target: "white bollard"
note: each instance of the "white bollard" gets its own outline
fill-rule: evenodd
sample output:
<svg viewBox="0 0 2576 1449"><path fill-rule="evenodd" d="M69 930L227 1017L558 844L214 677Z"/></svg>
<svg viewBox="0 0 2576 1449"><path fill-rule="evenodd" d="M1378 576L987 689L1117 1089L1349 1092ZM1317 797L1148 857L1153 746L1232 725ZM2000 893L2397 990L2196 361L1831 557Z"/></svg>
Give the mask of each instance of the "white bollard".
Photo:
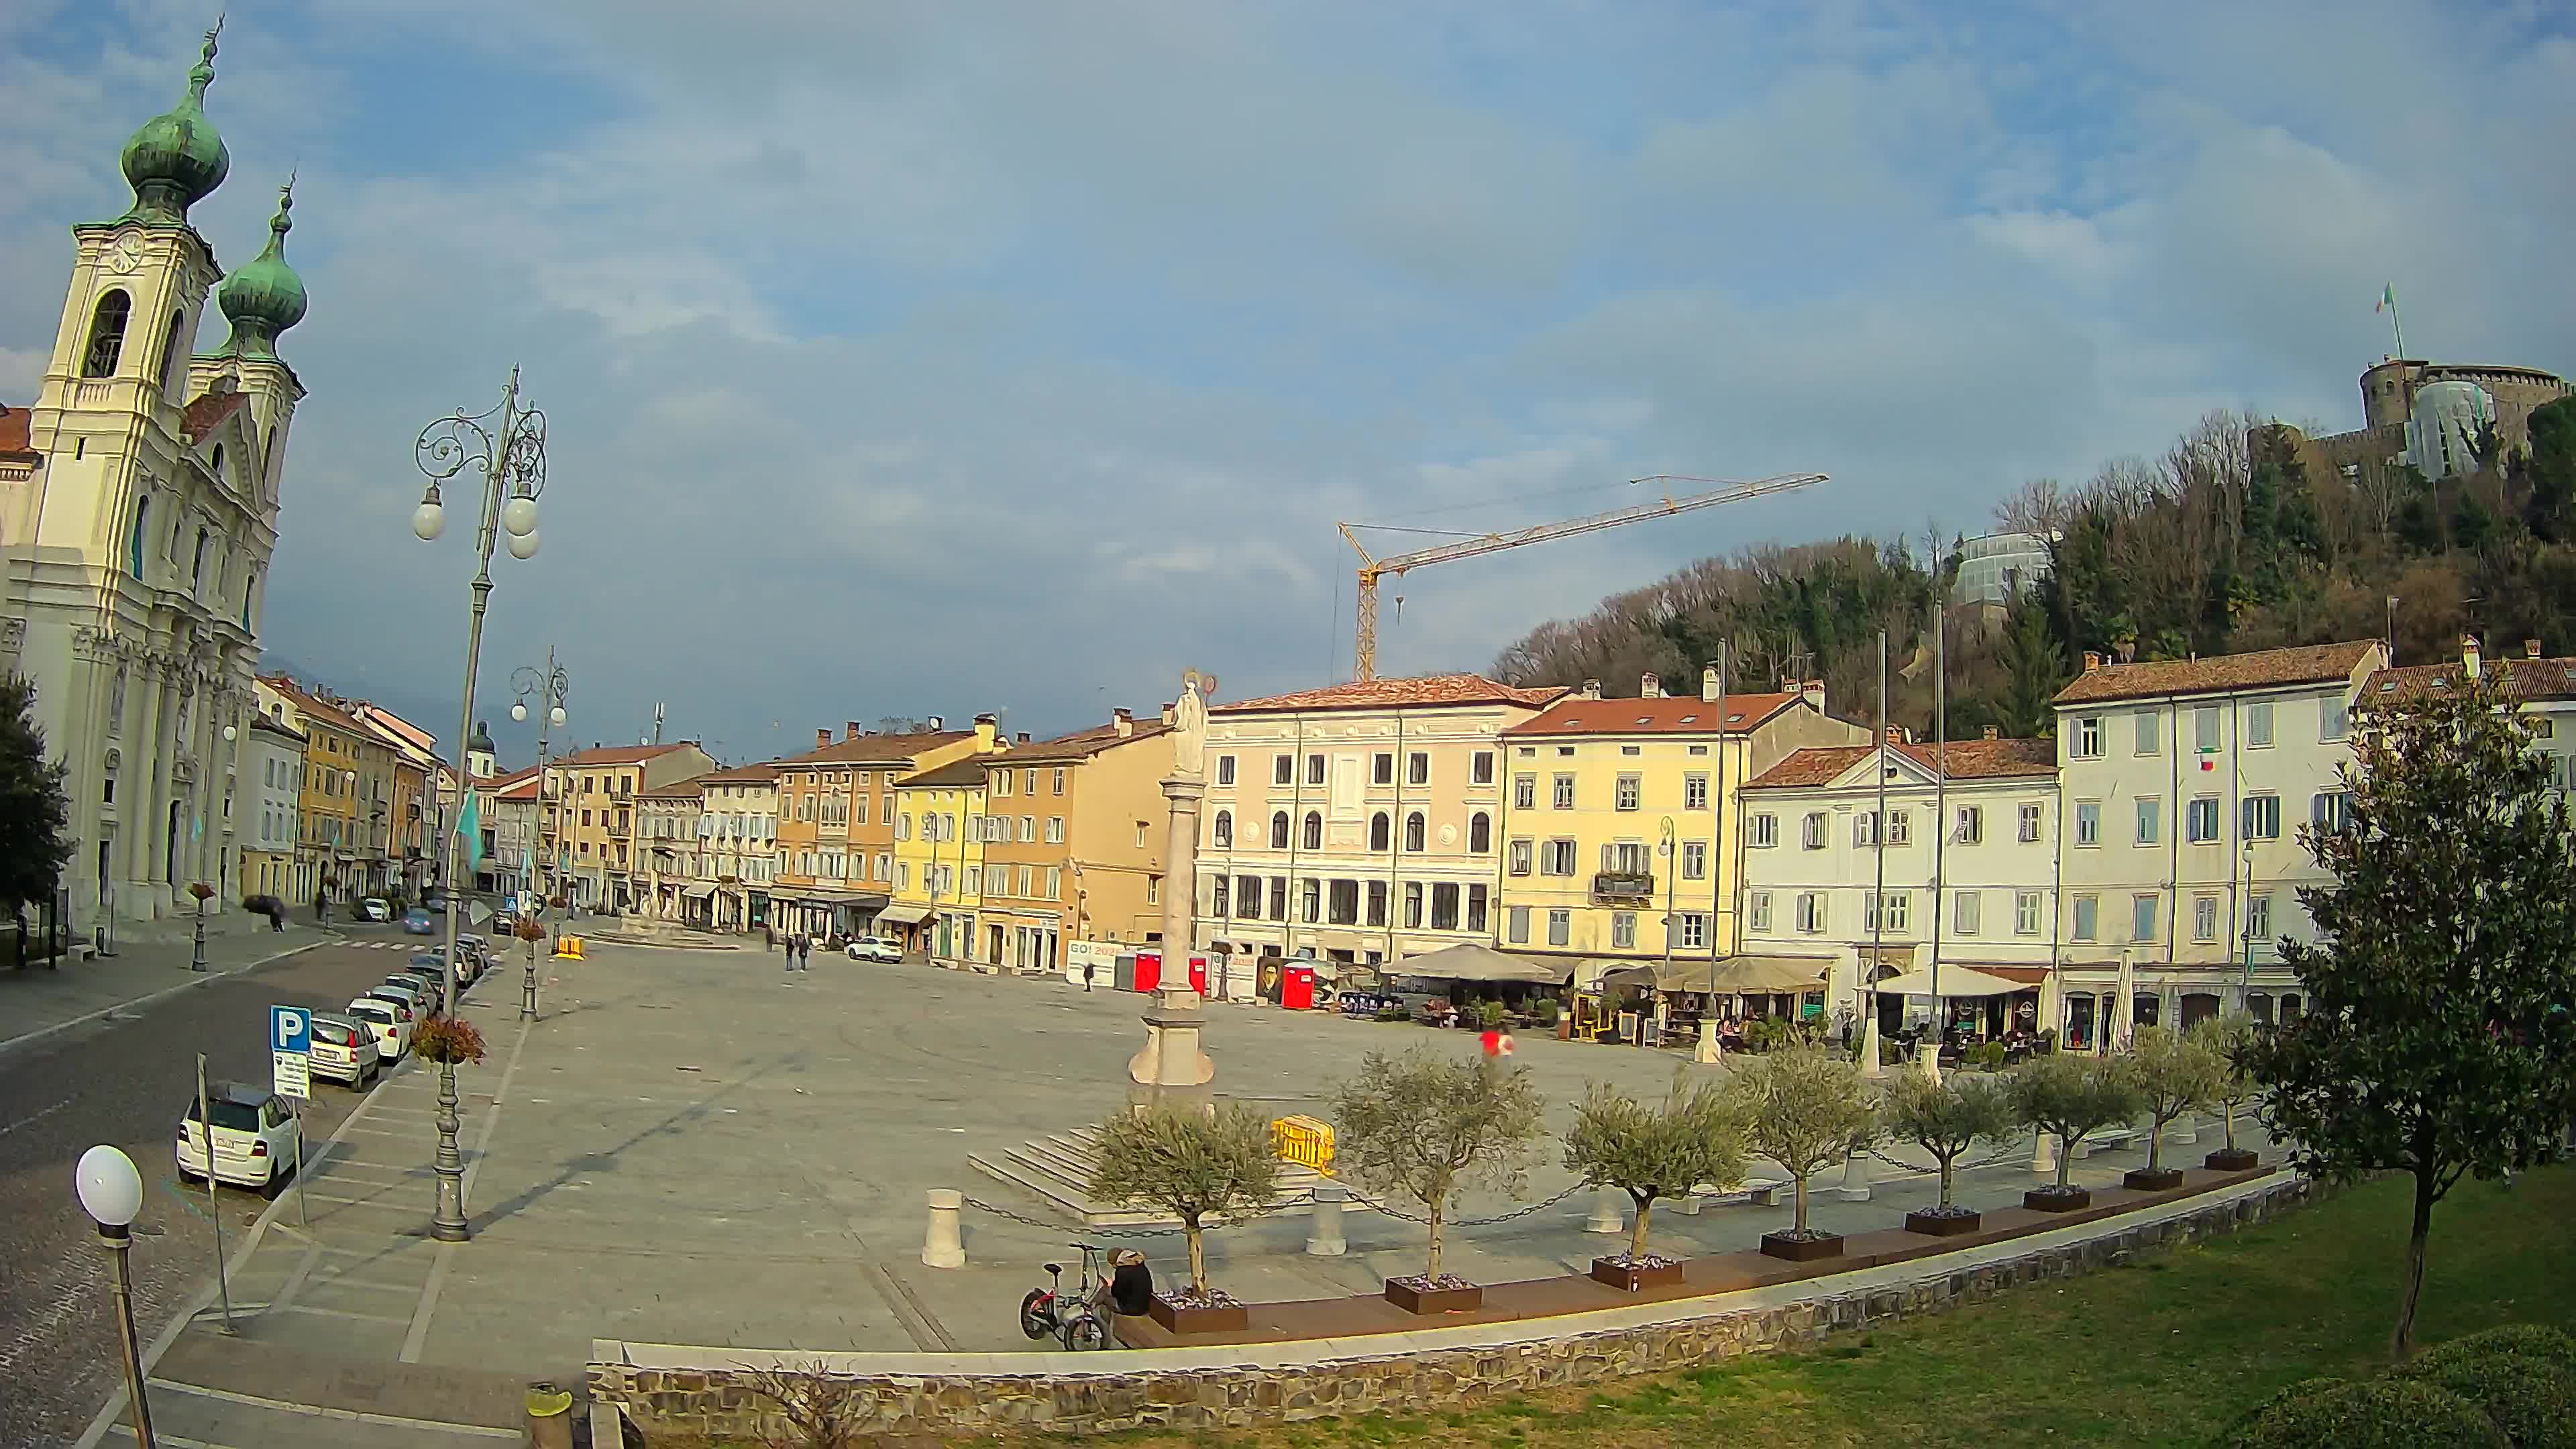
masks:
<svg viewBox="0 0 2576 1449"><path fill-rule="evenodd" d="M2166 1145L2195 1145L2197 1138L2197 1123L2193 1114L2186 1112L2169 1124L2169 1131L2166 1141Z"/></svg>
<svg viewBox="0 0 2576 1449"><path fill-rule="evenodd" d="M2032 1167L2033 1175L2053 1181L2057 1167L2056 1139L2053 1134L2043 1131L2035 1131Z"/></svg>
<svg viewBox="0 0 2576 1449"><path fill-rule="evenodd" d="M922 1262L932 1268L951 1269L965 1267L966 1258L962 1245L960 1218L963 1192L947 1189L932 1189L927 1192L928 1216Z"/></svg>
<svg viewBox="0 0 2576 1449"><path fill-rule="evenodd" d="M1921 1074L1936 1084L1942 1080L1939 1061L1940 1043L1936 1040L1927 1040L1919 1044L1916 1065Z"/></svg>
<svg viewBox="0 0 2576 1449"><path fill-rule="evenodd" d="M1597 1193L1595 1206L1584 1228L1587 1233L1614 1235L1625 1231L1623 1208L1627 1195L1623 1190L1603 1186Z"/></svg>
<svg viewBox="0 0 2576 1449"><path fill-rule="evenodd" d="M1313 1192L1313 1208L1309 1237L1303 1250L1313 1256L1342 1256L1348 1251L1343 1225L1348 1189L1339 1183L1318 1183Z"/></svg>
<svg viewBox="0 0 2576 1449"><path fill-rule="evenodd" d="M1847 1201L1869 1201L1873 1195L1870 1160L1865 1154L1856 1152L1846 1159L1842 1184L1836 1189L1838 1196Z"/></svg>

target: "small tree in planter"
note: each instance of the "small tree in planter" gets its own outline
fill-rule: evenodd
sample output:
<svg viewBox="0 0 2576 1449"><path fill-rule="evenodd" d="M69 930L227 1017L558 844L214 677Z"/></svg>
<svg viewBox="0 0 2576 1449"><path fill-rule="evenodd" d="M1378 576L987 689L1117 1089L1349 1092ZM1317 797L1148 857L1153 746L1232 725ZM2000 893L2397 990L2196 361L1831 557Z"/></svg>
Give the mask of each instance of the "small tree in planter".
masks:
<svg viewBox="0 0 2576 1449"><path fill-rule="evenodd" d="M2006 1091L2014 1119L2058 1138L2056 1183L2052 1186L2024 1193L2025 1206L2044 1211L2073 1211L2090 1205L2090 1191L2070 1185L2069 1174L2075 1147L2092 1132L2135 1115L2145 1102L2131 1080L2127 1058L2099 1057L2086 1053L2056 1053L2033 1059L2008 1076Z"/></svg>
<svg viewBox="0 0 2576 1449"><path fill-rule="evenodd" d="M1691 1089L1678 1071L1663 1103L1653 1106L1603 1083L1593 1083L1564 1139L1564 1165L1588 1187L1613 1187L1629 1193L1636 1213L1627 1253L1593 1260L1590 1274L1598 1281L1633 1292L1650 1283L1678 1283L1682 1274L1680 1261L1648 1253L1651 1206L1659 1197L1687 1195L1703 1182L1727 1189L1743 1179L1745 1162L1741 1126L1720 1084L1709 1082Z"/></svg>
<svg viewBox="0 0 2576 1449"><path fill-rule="evenodd" d="M1191 1278L1189 1290L1157 1295L1154 1317L1173 1332L1202 1332L1243 1326L1245 1310L1237 1300L1208 1286L1204 1249L1206 1219L1267 1209L1277 1191L1282 1166L1267 1115L1242 1104L1226 1103L1210 1111L1167 1104L1114 1116L1101 1126L1089 1191L1103 1202L1152 1206L1179 1218L1186 1238Z"/></svg>
<svg viewBox="0 0 2576 1449"><path fill-rule="evenodd" d="M1480 1185L1509 1193L1520 1189L1543 1127L1545 1107L1526 1069L1481 1056L1456 1056L1424 1046L1396 1056L1368 1053L1358 1074L1339 1085L1334 1100L1337 1157L1356 1182L1422 1203L1429 1217L1426 1269L1418 1278L1387 1280L1388 1299L1415 1312L1466 1310L1481 1305L1481 1288L1441 1270L1448 1199L1461 1186Z"/></svg>
<svg viewBox="0 0 2576 1449"><path fill-rule="evenodd" d="M2161 1162L2161 1143L2164 1129L2182 1114L2212 1101L2222 1086L2225 1066L2199 1039L2159 1027L2144 1027L2137 1030L2127 1057L2130 1074L2151 1119L2148 1165L2124 1175L2124 1186L2143 1191L2165 1191L2181 1185L2182 1170L2165 1168Z"/></svg>
<svg viewBox="0 0 2576 1449"><path fill-rule="evenodd" d="M1905 1073L1892 1084L1884 1110L1890 1136L1922 1147L1939 1163L1940 1199L1935 1208L1908 1212L1905 1221L1907 1231L1932 1235L1956 1235L1975 1231L1981 1224L1980 1213L1954 1204L1955 1163L1978 1141L1997 1141L2011 1134L2016 1124L2002 1085L1994 1079L1953 1073L1938 1081L1921 1073Z"/></svg>
<svg viewBox="0 0 2576 1449"><path fill-rule="evenodd" d="M1877 1137L1875 1111L1858 1066L1821 1045L1792 1041L1771 1052L1739 1062L1725 1090L1743 1126L1747 1149L1776 1162L1792 1176L1795 1193L1795 1221L1791 1230L1764 1234L1760 1248L1765 1254L1797 1261L1834 1256L1841 1252L1842 1237L1809 1226L1810 1181L1815 1174L1847 1161L1853 1153L1867 1149Z"/></svg>
<svg viewBox="0 0 2576 1449"><path fill-rule="evenodd" d="M2259 1096L2259 1085L2245 1066L2247 1050L2255 1034L2255 1022L2247 1015L2208 1018L2191 1030L2220 1065L2217 1089L2209 1100L2222 1111L2224 1147L2205 1156L2204 1167L2213 1171L2244 1171L2259 1164L2259 1155L2238 1146L2234 1130L2236 1115Z"/></svg>

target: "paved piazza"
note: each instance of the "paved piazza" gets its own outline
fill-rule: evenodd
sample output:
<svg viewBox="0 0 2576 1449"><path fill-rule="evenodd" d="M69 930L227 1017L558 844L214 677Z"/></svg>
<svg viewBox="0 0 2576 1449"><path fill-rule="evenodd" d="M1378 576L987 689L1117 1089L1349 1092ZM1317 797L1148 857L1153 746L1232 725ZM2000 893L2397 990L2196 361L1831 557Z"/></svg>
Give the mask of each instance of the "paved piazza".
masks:
<svg viewBox="0 0 2576 1449"><path fill-rule="evenodd" d="M814 1349L1027 1349L1013 1321L1018 1300L1078 1232L1027 1227L969 1209L963 1271L921 1265L925 1190L945 1186L1041 1217L1040 1205L969 1168L966 1156L1101 1119L1124 1101L1124 1061L1141 1044L1144 998L1029 980L822 958L792 978L757 943L736 952L593 945L585 962L551 962L542 1021L519 1027L515 968L486 980L470 1006L493 1050L487 1063L461 1072L474 1241L448 1248L426 1241L431 1074L407 1069L352 1119L311 1183L312 1238L297 1230L290 1200L235 1288L236 1300L268 1304L246 1336L292 1349L523 1377L577 1374L592 1339ZM1429 1043L1472 1052L1471 1035L1213 1002L1206 1037L1221 1094L1281 1114L1314 1109L1366 1050ZM1261 1300L1373 1291L1386 1274L1419 1271L1420 1228L1373 1214L1350 1216L1348 1257L1304 1257L1302 1217L1211 1236L1212 1271L1225 1288ZM1453 1233L1454 1270L1493 1282L1578 1269L1610 1240L1582 1231L1593 1195L1579 1194L1520 1221ZM1660 1092L1682 1059L1651 1051L1524 1039L1517 1060L1538 1074L1561 1128L1588 1078ZM1788 1209L1731 1206L1693 1216L1659 1212L1656 1241L1670 1252L1737 1250L1788 1218ZM1821 1194L1814 1215L1824 1226L1882 1226L1933 1197L1929 1183L1881 1169L1876 1201L1852 1204ZM1967 1179L1972 1204L2011 1200L2031 1181L2026 1150ZM1182 1242L1175 1233L1140 1240L1161 1276L1180 1271ZM2109 1182L2141 1156L2127 1151L2080 1162L2078 1181ZM1551 1151L1531 1179L1533 1199L1569 1184ZM1506 1206L1489 1199L1461 1204L1471 1216Z"/></svg>

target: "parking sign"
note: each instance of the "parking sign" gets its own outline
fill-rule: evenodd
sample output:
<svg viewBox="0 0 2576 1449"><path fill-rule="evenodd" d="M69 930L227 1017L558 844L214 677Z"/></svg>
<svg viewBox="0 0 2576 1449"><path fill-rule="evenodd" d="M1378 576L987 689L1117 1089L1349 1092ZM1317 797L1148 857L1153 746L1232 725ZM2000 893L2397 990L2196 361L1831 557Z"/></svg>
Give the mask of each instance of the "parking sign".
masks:
<svg viewBox="0 0 2576 1449"><path fill-rule="evenodd" d="M273 1077L272 1088L277 1095L306 1099L311 1096L309 1064L311 1018L303 1008L279 1005L271 1008L271 1034Z"/></svg>

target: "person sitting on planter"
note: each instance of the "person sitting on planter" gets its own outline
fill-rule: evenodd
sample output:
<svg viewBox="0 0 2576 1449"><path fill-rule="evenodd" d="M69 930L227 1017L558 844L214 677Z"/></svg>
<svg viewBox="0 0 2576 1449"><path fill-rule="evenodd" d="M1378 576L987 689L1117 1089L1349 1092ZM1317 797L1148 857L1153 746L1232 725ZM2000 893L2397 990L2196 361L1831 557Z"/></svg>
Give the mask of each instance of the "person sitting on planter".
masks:
<svg viewBox="0 0 2576 1449"><path fill-rule="evenodd" d="M1111 1305L1118 1315L1134 1317L1146 1314L1154 1297L1152 1276L1143 1254L1136 1249L1119 1250L1113 1257L1114 1269L1110 1284Z"/></svg>

